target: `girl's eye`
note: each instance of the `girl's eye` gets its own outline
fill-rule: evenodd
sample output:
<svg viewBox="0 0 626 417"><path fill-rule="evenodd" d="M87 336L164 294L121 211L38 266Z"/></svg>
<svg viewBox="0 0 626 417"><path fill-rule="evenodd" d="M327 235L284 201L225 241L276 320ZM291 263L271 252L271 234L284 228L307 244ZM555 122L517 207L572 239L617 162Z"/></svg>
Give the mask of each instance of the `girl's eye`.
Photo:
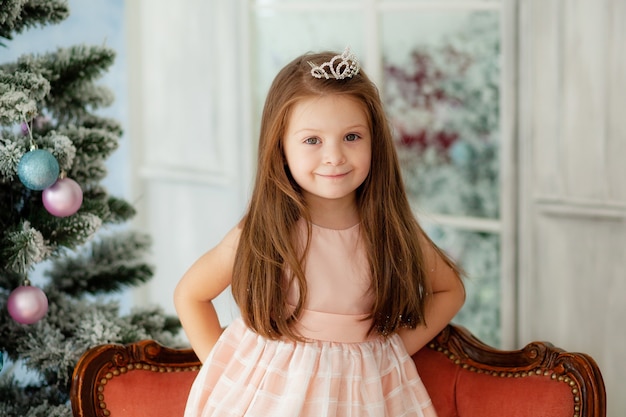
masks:
<svg viewBox="0 0 626 417"><path fill-rule="evenodd" d="M311 137L304 140L305 145L306 144L319 144L320 142L319 138Z"/></svg>
<svg viewBox="0 0 626 417"><path fill-rule="evenodd" d="M359 139L359 135L352 133L347 135L346 134L345 140L349 142L355 141Z"/></svg>

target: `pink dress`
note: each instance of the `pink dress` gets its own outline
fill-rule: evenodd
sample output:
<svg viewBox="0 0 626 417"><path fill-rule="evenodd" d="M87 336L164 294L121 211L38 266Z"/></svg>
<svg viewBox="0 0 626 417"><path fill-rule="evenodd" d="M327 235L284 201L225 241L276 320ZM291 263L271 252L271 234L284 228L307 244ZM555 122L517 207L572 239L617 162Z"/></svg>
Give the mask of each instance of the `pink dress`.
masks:
<svg viewBox="0 0 626 417"><path fill-rule="evenodd" d="M371 322L365 318L371 305L367 261L359 236L359 225L343 230L334 230L313 226L312 240L305 268L308 290L306 309L297 325L297 329L308 341L268 340L247 328L241 318L236 319L224 332L204 364L191 389L184 417L398 417L402 416L437 417L431 401L411 359L397 333L387 338L367 334ZM292 288L289 296L294 305L298 295L297 288Z"/></svg>

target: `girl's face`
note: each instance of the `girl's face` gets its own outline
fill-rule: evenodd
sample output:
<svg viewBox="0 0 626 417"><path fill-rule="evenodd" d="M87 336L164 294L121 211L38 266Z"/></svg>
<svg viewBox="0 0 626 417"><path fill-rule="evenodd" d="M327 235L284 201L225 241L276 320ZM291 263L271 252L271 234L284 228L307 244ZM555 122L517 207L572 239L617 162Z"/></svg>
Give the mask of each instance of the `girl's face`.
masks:
<svg viewBox="0 0 626 417"><path fill-rule="evenodd" d="M355 199L356 190L366 178L370 170L371 154L371 131L364 105L350 96L338 95L307 97L300 100L292 107L283 141L286 162L293 177L301 188L307 203L335 200L345 200L352 203Z"/></svg>

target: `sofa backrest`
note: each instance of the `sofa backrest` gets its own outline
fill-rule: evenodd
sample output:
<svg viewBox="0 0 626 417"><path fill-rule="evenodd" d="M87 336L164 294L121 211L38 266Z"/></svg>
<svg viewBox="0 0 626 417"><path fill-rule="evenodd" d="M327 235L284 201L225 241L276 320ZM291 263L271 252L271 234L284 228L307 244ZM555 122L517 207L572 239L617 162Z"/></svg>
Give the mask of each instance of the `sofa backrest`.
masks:
<svg viewBox="0 0 626 417"><path fill-rule="evenodd" d="M462 327L449 324L433 341L414 356L417 369L430 395L439 417L606 417L606 394L600 371L594 361L587 354L566 352L544 342L531 343L521 350L501 351L483 344ZM192 350L169 349L149 339L128 345L109 344L92 348L82 356L74 371L71 392L71 403L74 417L168 417L182 416L190 387L201 365Z"/></svg>
<svg viewBox="0 0 626 417"><path fill-rule="evenodd" d="M98 346L89 350L82 356L74 370L71 392L71 406L74 417L168 417L182 416L191 385L200 369L201 365L193 351L189 349L179 350L167 348L151 340L146 340L127 345L111 344Z"/></svg>
<svg viewBox="0 0 626 417"><path fill-rule="evenodd" d="M534 342L520 350L506 351L495 349L482 343L468 331L460 326L450 325L439 334L429 345L414 356L417 369L430 395L439 417L606 417L606 392L600 371L594 360L586 354L567 352L547 342Z"/></svg>
<svg viewBox="0 0 626 417"><path fill-rule="evenodd" d="M576 402L570 386L542 373L512 374L494 374L472 370L457 365L444 354L431 349L423 349L414 358L421 378L428 390L439 417L527 417L531 416L552 417L574 417L574 410Z"/></svg>

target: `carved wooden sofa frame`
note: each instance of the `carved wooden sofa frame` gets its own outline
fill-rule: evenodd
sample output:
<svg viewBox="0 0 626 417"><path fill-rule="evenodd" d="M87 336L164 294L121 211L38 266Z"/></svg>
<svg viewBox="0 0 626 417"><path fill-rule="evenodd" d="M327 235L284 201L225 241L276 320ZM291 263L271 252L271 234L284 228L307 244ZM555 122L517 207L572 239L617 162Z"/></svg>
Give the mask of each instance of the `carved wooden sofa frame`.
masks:
<svg viewBox="0 0 626 417"><path fill-rule="evenodd" d="M600 371L594 360L587 354L567 352L547 342L533 342L520 350L506 351L495 349L482 343L464 328L450 324L433 341L414 356L419 373L430 394L439 417L606 417L606 392ZM182 416L188 391L201 365L193 351L169 349L149 339L128 345L110 344L92 348L83 355L74 371L71 392L72 411L75 417L171 417Z"/></svg>

